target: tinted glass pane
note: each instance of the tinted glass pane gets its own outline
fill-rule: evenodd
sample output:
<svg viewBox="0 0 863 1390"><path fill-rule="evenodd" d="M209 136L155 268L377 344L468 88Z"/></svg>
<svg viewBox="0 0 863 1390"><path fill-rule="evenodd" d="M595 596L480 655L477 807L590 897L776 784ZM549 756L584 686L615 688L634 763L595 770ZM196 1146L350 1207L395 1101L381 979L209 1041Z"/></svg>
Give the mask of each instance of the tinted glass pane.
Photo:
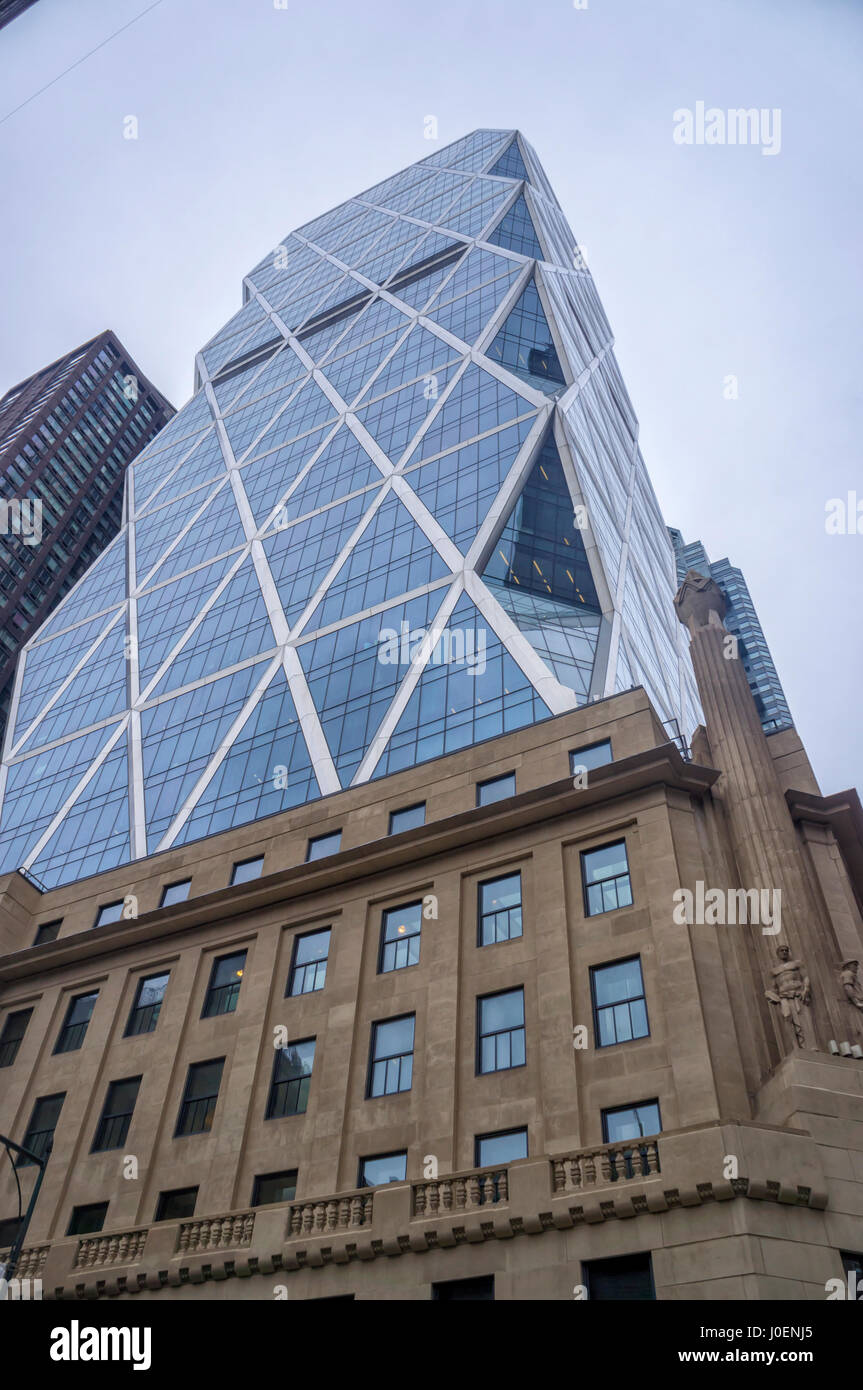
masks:
<svg viewBox="0 0 863 1390"><path fill-rule="evenodd" d="M479 783L477 787L477 806L484 806L515 795L516 789L515 773L510 773L502 777Z"/></svg>
<svg viewBox="0 0 863 1390"><path fill-rule="evenodd" d="M184 901L188 898L190 889L190 880L166 886L163 892L160 906L167 906Z"/></svg>
<svg viewBox="0 0 863 1390"><path fill-rule="evenodd" d="M504 1133L479 1137L476 1146L476 1160L478 1168L511 1162L528 1157L526 1128Z"/></svg>
<svg viewBox="0 0 863 1390"><path fill-rule="evenodd" d="M255 879L261 875L263 866L263 857L234 864L231 880L232 885L246 882Z"/></svg>
<svg viewBox="0 0 863 1390"><path fill-rule="evenodd" d="M390 818L390 834L395 834L424 825L425 821L425 802L417 805L392 812Z"/></svg>
<svg viewBox="0 0 863 1390"><path fill-rule="evenodd" d="M372 1186L397 1181L404 1181L406 1176L406 1153L396 1153L382 1157L362 1159L359 1186Z"/></svg>
<svg viewBox="0 0 863 1390"><path fill-rule="evenodd" d="M634 959L599 968L594 971L594 985L597 1004L601 1006L616 1003L620 1001L634 998L643 994L642 974L639 959Z"/></svg>
<svg viewBox="0 0 863 1390"><path fill-rule="evenodd" d="M517 990L481 1000L481 1017L483 1033L523 1026L524 1021L523 990Z"/></svg>
<svg viewBox="0 0 863 1390"><path fill-rule="evenodd" d="M628 867L625 842L617 844L584 853L583 858L586 879L589 884L629 872Z"/></svg>
<svg viewBox="0 0 863 1390"><path fill-rule="evenodd" d="M588 771L611 762L612 761L611 742L607 740L596 744L572 751L570 755L572 770L577 766L585 767Z"/></svg>
<svg viewBox="0 0 863 1390"><path fill-rule="evenodd" d="M309 839L306 860L310 862L339 852L341 841L341 830L329 834Z"/></svg>

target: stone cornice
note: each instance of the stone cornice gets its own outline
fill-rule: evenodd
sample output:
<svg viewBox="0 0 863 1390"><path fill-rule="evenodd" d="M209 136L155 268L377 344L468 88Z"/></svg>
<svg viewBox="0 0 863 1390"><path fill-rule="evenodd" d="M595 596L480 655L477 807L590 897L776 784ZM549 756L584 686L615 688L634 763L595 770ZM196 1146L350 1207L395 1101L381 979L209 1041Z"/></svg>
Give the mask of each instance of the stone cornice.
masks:
<svg viewBox="0 0 863 1390"><path fill-rule="evenodd" d="M575 790L570 777L520 794L501 802L437 820L413 830L349 849L311 864L301 864L244 884L234 886L144 914L138 918L75 934L0 958L0 980L14 981L79 962L96 960L130 946L138 946L275 905L291 902L404 865L416 865L445 853L492 838L498 839L523 827L603 805L609 806L659 785L703 799L719 775L715 770L685 762L673 742L591 770L588 787Z"/></svg>

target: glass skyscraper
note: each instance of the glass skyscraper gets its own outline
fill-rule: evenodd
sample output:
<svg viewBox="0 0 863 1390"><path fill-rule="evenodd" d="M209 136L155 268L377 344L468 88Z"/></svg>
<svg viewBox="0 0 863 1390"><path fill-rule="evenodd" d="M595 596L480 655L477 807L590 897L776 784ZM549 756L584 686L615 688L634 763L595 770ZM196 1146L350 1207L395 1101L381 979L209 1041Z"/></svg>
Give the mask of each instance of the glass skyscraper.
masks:
<svg viewBox="0 0 863 1390"><path fill-rule="evenodd" d="M681 583L688 569L694 569L705 576L713 578L723 592L728 605L725 620L725 627L738 638L740 656L765 731L772 732L791 726L793 722L781 683L749 590L741 570L731 565L728 557L712 563L701 540L686 544L680 531L669 527L677 561L678 578Z"/></svg>
<svg viewBox="0 0 863 1390"><path fill-rule="evenodd" d="M196 358L196 393L127 471L123 530L29 644L19 670L0 785L0 873L18 867L50 887L298 805L641 684L670 729L689 733L701 717L685 639L674 614L675 556L638 447L637 423L613 354L613 339L592 280L536 154L516 132L480 129L290 233L244 280L244 306Z"/></svg>

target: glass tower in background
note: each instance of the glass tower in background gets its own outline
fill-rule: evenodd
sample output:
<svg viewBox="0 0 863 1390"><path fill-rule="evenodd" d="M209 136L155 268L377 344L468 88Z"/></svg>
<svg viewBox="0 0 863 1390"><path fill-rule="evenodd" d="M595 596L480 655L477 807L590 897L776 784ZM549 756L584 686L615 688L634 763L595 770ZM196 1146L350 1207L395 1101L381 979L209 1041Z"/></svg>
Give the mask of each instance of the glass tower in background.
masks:
<svg viewBox="0 0 863 1390"><path fill-rule="evenodd" d="M590 275L535 153L516 132L480 129L290 233L245 279L243 307L196 358L196 393L127 471L124 529L29 644L19 672L0 788L0 873L19 866L49 887L322 797L641 684L671 731L689 733L701 717L685 639L674 613L675 556L638 447L637 423L613 354L613 339Z"/></svg>
<svg viewBox="0 0 863 1390"><path fill-rule="evenodd" d="M740 655L765 732L773 732L792 725L790 711L761 625L742 572L726 558L711 563L701 540L686 544L679 530L669 529L677 560L678 580L682 582L687 570L694 569L706 577L712 577L722 590L728 605L725 620L725 627L738 638Z"/></svg>
<svg viewBox="0 0 863 1390"><path fill-rule="evenodd" d="M140 372L114 333L105 331L15 386L0 401L0 718L0 746L7 719L18 652L119 530L122 520L124 474L128 464L174 414L173 407Z"/></svg>

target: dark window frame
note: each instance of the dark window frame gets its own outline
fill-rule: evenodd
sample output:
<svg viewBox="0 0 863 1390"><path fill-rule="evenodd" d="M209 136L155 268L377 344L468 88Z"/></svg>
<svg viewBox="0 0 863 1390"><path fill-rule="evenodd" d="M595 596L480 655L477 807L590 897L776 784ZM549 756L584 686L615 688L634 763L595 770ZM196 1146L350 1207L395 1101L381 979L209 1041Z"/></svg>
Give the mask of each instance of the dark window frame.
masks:
<svg viewBox="0 0 863 1390"><path fill-rule="evenodd" d="M427 802L424 800L400 807L394 810L389 812L388 825L388 835L406 833L413 829L417 829L426 824L426 812ZM401 830L395 829L393 825L394 820L398 816L422 809L423 814L422 821L417 825L407 827Z"/></svg>
<svg viewBox="0 0 863 1390"><path fill-rule="evenodd" d="M187 1188L163 1190L159 1192L156 1208L153 1220L154 1224L160 1222L173 1220L179 1221L192 1219L197 1205L197 1201L200 1190L199 1186L191 1186ZM164 1208L167 1204L167 1199L185 1195L194 1193L194 1201L192 1207L192 1212L184 1216L180 1216L173 1214L165 1214Z"/></svg>
<svg viewBox="0 0 863 1390"><path fill-rule="evenodd" d="M492 805L507 799L507 796L513 796L517 794L516 770L490 778L476 782L476 807L478 808ZM481 798L482 791L486 788L511 779L512 783L512 792L500 797L495 798L485 803Z"/></svg>
<svg viewBox="0 0 863 1390"><path fill-rule="evenodd" d="M641 1138L651 1138L662 1133L661 1105L657 1095L637 1101L633 1101L623 1104L602 1108L600 1113L602 1126L603 1144L632 1145L637 1145ZM656 1105L659 1122L659 1129L650 1132L646 1135L628 1140L616 1140L608 1138L608 1116L630 1110L635 1110L647 1105Z"/></svg>
<svg viewBox="0 0 863 1390"><path fill-rule="evenodd" d="M526 1024L525 991L523 985L496 990L476 997L476 1044L475 1067L477 1076L494 1075L501 1071L516 1070L527 1065ZM523 1021L520 1030L524 1035L524 1046L525 1058L524 1062L506 1067L495 1067L487 1071L482 1068L482 1043L485 1037L495 1037L505 1032L510 1034L519 1031L520 1027L496 1030L486 1034L481 1033L482 1007L483 1001L513 993L522 993Z"/></svg>
<svg viewBox="0 0 863 1390"><path fill-rule="evenodd" d="M369 1058L367 1071L365 1099L384 1099L409 1094L413 1087L413 1061L416 1050L416 1010L372 1021L370 1029ZM375 1053L377 1030L379 1026L402 1021L409 1018L414 1020L412 1047L410 1053L399 1053L386 1057L376 1058ZM399 1081L401 1081L401 1070L404 1058L411 1057L411 1086L393 1091L372 1092L374 1066L380 1062L399 1061ZM380 1157L390 1156L385 1152Z"/></svg>
<svg viewBox="0 0 863 1390"><path fill-rule="evenodd" d="M590 985L594 1035L594 1045L597 1049L615 1046L622 1046L635 1042L641 1042L651 1037L651 1031L646 996L646 986L641 958L641 954L637 952L627 956L607 961L589 968ZM637 961L641 978L642 994L620 1001L614 1005L599 1005L596 996L596 972L615 966L627 964L632 961ZM626 1039L605 1043L601 1041L599 1021L599 1010L617 1007L624 1003L628 1005L639 1000L643 1000L647 1029L646 1033Z"/></svg>
<svg viewBox="0 0 863 1390"><path fill-rule="evenodd" d="M407 1168L408 1150L395 1150L360 1156L358 1160L357 1177L357 1189L364 1190L372 1190L377 1187L382 1187L390 1184L384 1183L378 1184L363 1182L363 1168L366 1163L384 1159L394 1158L404 1156L405 1162L405 1177L390 1180L393 1182L407 1182Z"/></svg>
<svg viewBox="0 0 863 1390"><path fill-rule="evenodd" d="M155 1031L170 978L170 970L165 971L139 977L132 1007L130 1011L123 1037L143 1036ZM141 1005L140 1000L141 993L148 981L160 978L164 975L166 979L165 988L161 999L154 1004ZM132 1025L136 1015L155 1010L152 1027L133 1029Z"/></svg>
<svg viewBox="0 0 863 1390"><path fill-rule="evenodd" d="M593 767L588 766L588 772L593 771L598 767L605 766L614 761L612 741L610 737L592 742L569 751L570 774L574 776L574 769L576 765L581 765L581 754L589 753L596 749L607 747L609 752L609 758Z"/></svg>
<svg viewBox="0 0 863 1390"><path fill-rule="evenodd" d="M580 864L582 885L583 909L585 917L595 917L606 913L630 909L635 905L632 887L632 868L630 862L628 846L626 836L615 840L592 846L591 848L580 851ZM605 880L599 880L598 883L613 882L617 884L619 880L626 878L629 884L630 902L607 908L603 907L600 911L592 911L589 902L588 891L589 887L597 887L597 883L588 884L586 870L586 856L607 849L613 849L623 845L627 868L625 874L614 875Z"/></svg>
<svg viewBox="0 0 863 1390"><path fill-rule="evenodd" d="M142 1074L135 1077L121 1078L109 1082L90 1152L93 1153L117 1150L125 1145L140 1090ZM108 1114L108 1107L112 1092L116 1087L133 1083L138 1083L131 1110L127 1111L114 1111ZM113 1131L111 1127L118 1119L121 1123ZM109 1136L113 1142L104 1142Z"/></svg>
<svg viewBox="0 0 863 1390"><path fill-rule="evenodd" d="M281 1170L270 1173L254 1175L250 1207L254 1208L275 1205L296 1200L296 1188L299 1169L293 1169ZM270 1202L261 1201L260 1196L261 1183L290 1177L291 1174L294 1179L294 1197L280 1198L276 1201Z"/></svg>
<svg viewBox="0 0 863 1390"><path fill-rule="evenodd" d="M474 1136L474 1167L480 1169L503 1167L511 1163L523 1161L519 1159L509 1159L499 1163L486 1164L481 1162L480 1155L480 1145L483 1140L502 1138L515 1134L524 1135L526 1152L524 1158L529 1157L529 1131L528 1124L519 1126L513 1126L504 1130L487 1132Z"/></svg>
<svg viewBox="0 0 863 1390"><path fill-rule="evenodd" d="M200 1016L201 1019L225 1016L235 1012L244 976L248 954L247 947L217 956L213 960ZM216 973L220 965L227 961L239 960L242 956L242 969L236 981L230 980L225 984L215 985ZM210 1007L224 1004L225 1007Z"/></svg>
<svg viewBox="0 0 863 1390"><path fill-rule="evenodd" d="M33 1006L22 1009L10 1010L6 1015L0 1035L0 1069L13 1065L16 1059L33 1013ZM13 1037L6 1037L13 1020L24 1018L20 1033Z"/></svg>
<svg viewBox="0 0 863 1390"><path fill-rule="evenodd" d="M57 1035L52 1055L63 1054L79 1050L82 1046L88 1030L100 992L96 990L74 995L69 1000L62 1025ZM89 1014L85 1022L71 1023L70 1016L76 1004L81 1000L90 999L94 1000ZM72 1045L66 1046L60 1046L64 1043L67 1033L72 1041ZM77 1030L81 1030L78 1040L74 1041Z"/></svg>
<svg viewBox="0 0 863 1390"><path fill-rule="evenodd" d="M104 1230L104 1225L110 1205L109 1201L81 1204L73 1207L66 1233L66 1237L83 1237L98 1234ZM99 1225L88 1230L74 1229L76 1220L81 1218L87 1212L101 1212L101 1221Z"/></svg>
<svg viewBox="0 0 863 1390"><path fill-rule="evenodd" d="M317 1053L317 1035L290 1039L283 1048L276 1048L264 1116L265 1121L296 1118L307 1113L308 1101ZM297 1047L308 1043L314 1043L315 1047L310 1070L299 1076L277 1081L276 1075L281 1054L292 1046ZM297 1084L297 1097L304 1099L302 1109L294 1109L283 1111L277 1111L275 1106L276 1088L288 1088ZM303 1082L307 1083L305 1093L303 1091Z"/></svg>
<svg viewBox="0 0 863 1390"><path fill-rule="evenodd" d="M164 885L160 897L159 907L172 906L176 905L187 900L189 895L182 899L178 899L176 903L165 903L166 896L171 890L179 887L186 886L191 890L191 879L183 879Z"/></svg>
<svg viewBox="0 0 863 1390"><path fill-rule="evenodd" d="M107 903L100 904L97 909L96 916L93 925L93 929L108 925L115 924L122 919L122 910L125 905L125 898ZM118 907L121 909L120 915L105 922L99 921L103 912L111 910Z"/></svg>
<svg viewBox="0 0 863 1390"><path fill-rule="evenodd" d="M591 1291L591 1272L596 1273L595 1266L600 1265L608 1265L619 1262L634 1261L638 1259L645 1259L647 1263L647 1269L650 1279L650 1285L653 1301L656 1297L655 1282L652 1261L652 1251L637 1251L623 1255L581 1261L581 1282L587 1290L589 1300L594 1296ZM599 1299L595 1301L631 1301L629 1300L605 1300Z"/></svg>
<svg viewBox="0 0 863 1390"><path fill-rule="evenodd" d="M67 1093L64 1091L36 1097L33 1105L22 1145L39 1157L47 1158L53 1149L53 1142ZM60 1101L57 1116L51 1128L34 1131L33 1126L39 1106L55 1101ZM14 1166L19 1167L31 1166L33 1161L20 1153ZM41 1142L44 1135L51 1136L47 1141Z"/></svg>
<svg viewBox="0 0 863 1390"><path fill-rule="evenodd" d="M330 947L332 939L332 925L311 929L310 931L296 932L293 939L291 957L284 998L300 998L307 994L318 992L325 989ZM323 933L328 933L326 955L311 961L298 963L297 958L300 941ZM305 971L315 966L315 977L317 981L317 969L322 963L324 967L324 980L319 986L316 982L314 989L295 991L293 987L297 971L304 971L303 982L305 984Z"/></svg>
<svg viewBox="0 0 863 1390"><path fill-rule="evenodd" d="M420 965L420 960L409 962L402 966L396 965L384 968L384 955L386 946L397 946L400 941L407 942L415 938L419 939L421 950L422 930L422 910L423 902L421 898L410 902L398 904L391 908L382 908L378 950L377 975L394 973L400 970L414 967ZM418 929L405 935L394 942L385 940L386 920L389 913L397 913L419 906L420 912Z"/></svg>
<svg viewBox="0 0 863 1390"><path fill-rule="evenodd" d="M308 837L307 842L305 861L307 863L312 863L328 857L341 851L341 846L342 828L337 829L320 835ZM332 850L320 855L312 855L312 846L326 840L334 839L338 837L339 843L336 849Z"/></svg>
<svg viewBox="0 0 863 1390"><path fill-rule="evenodd" d="M186 1078L178 1112L173 1138L193 1137L212 1134L213 1123L224 1076L225 1057L215 1057L188 1064ZM196 1097L188 1096L193 1074L197 1069L216 1064L221 1063L218 1086L214 1094ZM205 1120L209 1120L209 1124L204 1124L202 1128L190 1129L183 1128L184 1117L188 1107L195 1107L205 1102L210 1108L205 1113Z"/></svg>
<svg viewBox="0 0 863 1390"><path fill-rule="evenodd" d="M521 939L524 933L524 888L521 868L510 873L498 874L491 878L481 880L477 885L477 947L482 949L488 946L501 945L511 941ZM484 942L482 938L484 919L491 916L498 917L498 913L483 913L482 890L487 887L504 879L518 876L520 887L520 896L518 908L508 908L503 910L508 913L518 910L521 915L521 930L518 935L510 935L500 940L495 940Z"/></svg>
<svg viewBox="0 0 863 1390"><path fill-rule="evenodd" d="M233 862L229 884L229 886L241 886L245 883L254 881L263 876L263 867L265 856L261 854L248 857L248 858ZM261 866L260 873L252 877L236 880L236 874L237 870L258 862Z"/></svg>
<svg viewBox="0 0 863 1390"><path fill-rule="evenodd" d="M61 918L42 923L38 926L33 942L33 947L49 943L57 938L59 931L64 919ZM43 933L50 930L52 934L48 936L43 936Z"/></svg>

